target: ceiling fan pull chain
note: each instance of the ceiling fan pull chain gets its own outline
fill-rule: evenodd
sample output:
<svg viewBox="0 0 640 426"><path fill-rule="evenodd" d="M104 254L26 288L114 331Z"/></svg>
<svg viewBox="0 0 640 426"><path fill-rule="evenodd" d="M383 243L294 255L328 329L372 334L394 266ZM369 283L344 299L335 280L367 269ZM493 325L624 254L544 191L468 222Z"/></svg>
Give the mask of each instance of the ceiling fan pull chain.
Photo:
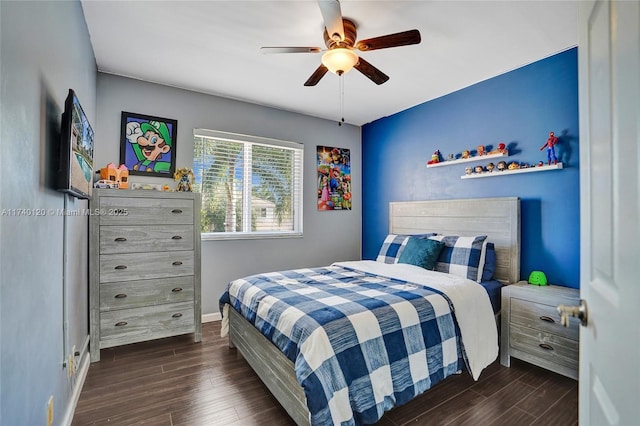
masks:
<svg viewBox="0 0 640 426"><path fill-rule="evenodd" d="M342 75L339 75L339 80L340 102L340 109L341 121L337 124L342 127L342 123L346 120L344 120L344 74L340 74Z"/></svg>

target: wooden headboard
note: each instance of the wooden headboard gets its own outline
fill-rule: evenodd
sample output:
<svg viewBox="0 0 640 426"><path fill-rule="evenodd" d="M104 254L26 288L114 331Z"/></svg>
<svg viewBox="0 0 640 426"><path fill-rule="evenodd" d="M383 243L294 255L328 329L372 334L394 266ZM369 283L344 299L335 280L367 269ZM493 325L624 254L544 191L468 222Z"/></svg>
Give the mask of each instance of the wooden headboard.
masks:
<svg viewBox="0 0 640 426"><path fill-rule="evenodd" d="M389 221L389 232L393 234L416 234L432 232L445 235L455 235L466 236L487 235L487 241L494 243L496 252L496 269L493 277L505 284L511 284L520 281L520 199L516 197L499 198L467 199L396 202L390 202Z"/></svg>

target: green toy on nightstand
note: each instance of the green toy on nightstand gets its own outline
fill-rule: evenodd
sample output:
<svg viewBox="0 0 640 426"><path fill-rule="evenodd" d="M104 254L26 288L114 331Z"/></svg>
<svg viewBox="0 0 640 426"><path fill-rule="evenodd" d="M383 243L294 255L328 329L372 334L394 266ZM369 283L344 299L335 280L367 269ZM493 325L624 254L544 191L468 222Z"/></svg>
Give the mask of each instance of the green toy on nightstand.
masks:
<svg viewBox="0 0 640 426"><path fill-rule="evenodd" d="M538 271L532 271L529 276L528 283L534 285L542 286L546 286L547 284L547 280L546 276L544 272Z"/></svg>

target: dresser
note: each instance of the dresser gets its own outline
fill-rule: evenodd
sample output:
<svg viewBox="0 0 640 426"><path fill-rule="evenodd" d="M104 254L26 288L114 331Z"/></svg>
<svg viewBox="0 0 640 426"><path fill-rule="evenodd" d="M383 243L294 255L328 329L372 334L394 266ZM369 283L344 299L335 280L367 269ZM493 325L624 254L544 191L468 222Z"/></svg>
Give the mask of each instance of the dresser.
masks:
<svg viewBox="0 0 640 426"><path fill-rule="evenodd" d="M193 332L195 342L200 342L201 336L200 194L188 192L168 192L135 190L95 189L89 205L89 261L90 353L92 362L100 360L100 349Z"/></svg>
<svg viewBox="0 0 640 426"><path fill-rule="evenodd" d="M579 304L579 290L558 286L535 286L522 281L516 284L503 287L502 294L501 353L500 357L502 366L510 366L510 358L514 357L577 380L578 376L579 336L580 320L570 316L568 328L561 325L557 305L561 304L570 306Z"/></svg>

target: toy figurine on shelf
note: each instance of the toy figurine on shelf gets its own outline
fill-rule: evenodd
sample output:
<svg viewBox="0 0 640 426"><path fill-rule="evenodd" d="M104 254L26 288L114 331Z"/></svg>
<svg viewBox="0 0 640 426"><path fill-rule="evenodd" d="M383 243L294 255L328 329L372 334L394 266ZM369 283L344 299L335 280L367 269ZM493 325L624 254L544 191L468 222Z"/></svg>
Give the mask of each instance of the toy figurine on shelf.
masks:
<svg viewBox="0 0 640 426"><path fill-rule="evenodd" d="M448 157L447 160L450 161L454 160L454 154L450 153L449 155L448 153Z"/></svg>
<svg viewBox="0 0 640 426"><path fill-rule="evenodd" d="M498 145L497 149L496 149L492 151L488 153L490 154L507 154L507 152L506 145L502 142L501 141Z"/></svg>
<svg viewBox="0 0 640 426"><path fill-rule="evenodd" d="M493 172L493 171L495 167L495 165L491 162L487 164L486 168L488 172Z"/></svg>
<svg viewBox="0 0 640 426"><path fill-rule="evenodd" d="M479 165L477 165L476 167L475 165L474 171L475 173L480 174L484 172L484 170L483 166Z"/></svg>
<svg viewBox="0 0 640 426"><path fill-rule="evenodd" d="M465 159L470 158L470 151L468 150L463 150L461 156L461 158Z"/></svg>
<svg viewBox="0 0 640 426"><path fill-rule="evenodd" d="M192 192L192 186L194 178L194 174L193 174L192 170L185 168L178 169L174 174L174 180L178 182L176 189L176 191L181 192Z"/></svg>
<svg viewBox="0 0 640 426"><path fill-rule="evenodd" d="M472 168L470 167L466 167L465 170L465 174L467 175L471 175L472 173Z"/></svg>
<svg viewBox="0 0 640 426"><path fill-rule="evenodd" d="M432 159L428 161L427 164L435 164L440 162L440 159L439 150L437 150L432 154L431 158Z"/></svg>
<svg viewBox="0 0 640 426"><path fill-rule="evenodd" d="M555 152L555 146L559 139L555 136L553 131L549 132L549 137L545 143L540 149L541 151L546 148L547 150L547 157L548 165L551 165L551 161L553 161L553 164L557 164L557 158Z"/></svg>
<svg viewBox="0 0 640 426"><path fill-rule="evenodd" d="M507 169L507 163L504 161L500 161L499 163L498 161L497 167L498 171L503 171Z"/></svg>
<svg viewBox="0 0 640 426"><path fill-rule="evenodd" d="M519 163L515 162L511 162L508 166L508 170L516 170L520 168L520 167Z"/></svg>
<svg viewBox="0 0 640 426"><path fill-rule="evenodd" d="M477 154L478 156L482 156L485 155L485 147L484 145L481 145L477 146Z"/></svg>

